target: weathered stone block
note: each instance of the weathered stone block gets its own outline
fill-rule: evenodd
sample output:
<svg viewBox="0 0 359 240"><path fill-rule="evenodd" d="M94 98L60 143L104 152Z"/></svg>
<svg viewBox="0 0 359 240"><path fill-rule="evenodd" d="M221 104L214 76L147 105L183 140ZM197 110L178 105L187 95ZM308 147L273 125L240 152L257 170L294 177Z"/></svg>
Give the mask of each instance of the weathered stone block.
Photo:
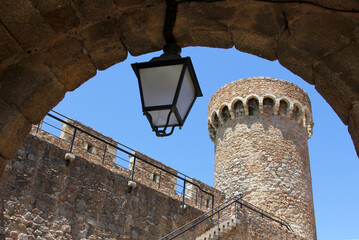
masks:
<svg viewBox="0 0 359 240"><path fill-rule="evenodd" d="M35 8L39 10L41 15L43 16L47 23L49 23L53 29L57 32L65 32L79 25L80 21L71 5L71 1L67 0L31 0Z"/></svg>
<svg viewBox="0 0 359 240"><path fill-rule="evenodd" d="M76 39L67 38L61 42L59 42L46 52L44 58L44 64L47 65L63 84L67 91L72 91L96 74L96 69L92 62L91 58L85 53L80 41Z"/></svg>
<svg viewBox="0 0 359 240"><path fill-rule="evenodd" d="M121 39L121 34L119 30L119 26L118 19L114 20L106 21L95 24L91 26L84 30L81 34L84 40L84 45L94 63L99 70L103 70L119 62L124 61L127 57L127 51L122 44Z"/></svg>
<svg viewBox="0 0 359 240"><path fill-rule="evenodd" d="M21 47L20 46L16 41L8 32L1 23L0 25L0 64L5 60L12 57L19 55L22 51Z"/></svg>
<svg viewBox="0 0 359 240"><path fill-rule="evenodd" d="M0 89L1 97L7 102L16 105L19 110L23 113L30 122L35 124L41 120L46 114L49 111L64 97L66 91L64 87L50 71L45 67L33 66L31 62L24 62L7 69L4 73L1 79L2 88Z"/></svg>
<svg viewBox="0 0 359 240"><path fill-rule="evenodd" d="M227 6L222 3L212 3L208 4L198 3L184 3L178 5L178 11L174 28L174 36L177 42L182 46L203 46L225 48L229 48L233 47L233 43L229 29L229 23L236 10L234 6ZM209 24L213 26L210 31L208 28Z"/></svg>
<svg viewBox="0 0 359 240"><path fill-rule="evenodd" d="M272 61L277 59L275 45L276 47L276 43L275 39L264 35L259 35L256 33L239 30L232 30L233 39L236 49L240 51L256 55L258 56Z"/></svg>
<svg viewBox="0 0 359 240"><path fill-rule="evenodd" d="M37 10L33 6L30 0L19 0L15 1L1 1L0 4L1 17L1 21L15 38L21 45L25 49L37 47L42 43L48 40L53 37L55 33L49 24L47 24Z"/></svg>
<svg viewBox="0 0 359 240"><path fill-rule="evenodd" d="M332 14L329 12L323 12L321 13L315 12L304 14L288 22L288 31L290 32L290 36L288 40L290 44L315 57L320 58L340 49L349 44L352 40L352 34L356 27L356 24L351 17L343 14Z"/></svg>
<svg viewBox="0 0 359 240"><path fill-rule="evenodd" d="M355 102L354 102L351 109L349 113L349 116L348 129L355 146L358 157L359 155L359 101Z"/></svg>
<svg viewBox="0 0 359 240"><path fill-rule="evenodd" d="M315 88L325 99L334 110L340 118L344 124L348 125L348 115L350 107L351 101L353 100L349 90L347 86L341 81L340 77L340 73L333 72L323 63L319 63L315 65L314 74Z"/></svg>
<svg viewBox="0 0 359 240"><path fill-rule="evenodd" d="M107 18L112 16L116 8L115 7L112 0L102 1L104 0L94 0L90 1L84 0L76 0L72 1L74 2L76 6L76 10L80 12L83 17L89 22L95 22L101 20L107 19Z"/></svg>
<svg viewBox="0 0 359 240"><path fill-rule="evenodd" d="M165 43L165 41L162 35L166 6L164 2L155 6L144 9L140 9L134 13L129 14L124 17L120 19L120 25L123 43L132 56L136 56L142 54L146 52L152 52L157 51L162 49Z"/></svg>
<svg viewBox="0 0 359 240"><path fill-rule="evenodd" d="M27 135L30 131L31 125L28 121L23 115L23 114L16 109L16 107L9 105L0 99L0 110L1 114L0 119L0 155L7 159L11 159L15 154L17 150L21 145ZM3 160L0 161L3 162Z"/></svg>
<svg viewBox="0 0 359 240"><path fill-rule="evenodd" d="M6 164L6 159L4 159L4 158L0 156L0 183L4 175L4 172ZM0 233L1 235L1 230Z"/></svg>
<svg viewBox="0 0 359 240"><path fill-rule="evenodd" d="M277 57L280 64L295 74L301 77L310 84L314 84L313 75L313 65L316 61L308 54L294 46L289 44L288 41L289 33L284 33L278 41L276 47Z"/></svg>

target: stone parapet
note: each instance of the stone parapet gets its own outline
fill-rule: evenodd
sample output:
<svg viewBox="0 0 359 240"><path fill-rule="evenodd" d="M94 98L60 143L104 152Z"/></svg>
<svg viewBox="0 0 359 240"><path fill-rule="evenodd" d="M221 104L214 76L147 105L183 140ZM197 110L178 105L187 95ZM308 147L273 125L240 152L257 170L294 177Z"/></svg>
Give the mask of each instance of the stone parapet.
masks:
<svg viewBox="0 0 359 240"><path fill-rule="evenodd" d="M282 80L266 77L253 77L251 78L241 79L226 85L217 91L212 97L209 104L208 113L208 128L211 140L215 139L218 128L228 120L238 118L250 117L256 115L280 116L284 116L295 121L305 129L306 129L308 138L312 137L313 122L309 97L304 91L295 84Z"/></svg>
<svg viewBox="0 0 359 240"><path fill-rule="evenodd" d="M43 125L48 125L46 118L42 124L32 126L31 134L66 151L71 151L75 158L83 158L90 162L100 165L116 173L129 178L133 183L140 183L155 190L159 191L177 200L183 201L183 181L179 179L180 173L176 170L144 154L137 151L133 151L130 156L113 147L118 145L118 142L107 136L106 136L92 128L72 119L66 119L61 128L60 133L56 136L42 129ZM212 201L215 204L221 203L224 198L222 193L217 190L202 182L193 178L188 178L185 190L184 204L200 209L207 210L212 208ZM201 189L190 183L192 182L201 188ZM132 167L136 158L135 168ZM70 147L73 140L73 148ZM99 139L90 136L92 135ZM121 161L121 166L118 161Z"/></svg>

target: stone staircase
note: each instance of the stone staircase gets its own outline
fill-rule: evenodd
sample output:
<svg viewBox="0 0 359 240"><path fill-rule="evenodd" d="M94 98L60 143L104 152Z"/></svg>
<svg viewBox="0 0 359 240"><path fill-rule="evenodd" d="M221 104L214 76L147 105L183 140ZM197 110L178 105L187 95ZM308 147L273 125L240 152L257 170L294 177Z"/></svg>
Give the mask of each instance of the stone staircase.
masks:
<svg viewBox="0 0 359 240"><path fill-rule="evenodd" d="M218 228L218 225L216 225L204 233L200 236L195 239L197 240L210 240L217 239L225 233L229 231L233 228L238 224L240 223L238 219L234 216L233 215L230 219L221 221Z"/></svg>

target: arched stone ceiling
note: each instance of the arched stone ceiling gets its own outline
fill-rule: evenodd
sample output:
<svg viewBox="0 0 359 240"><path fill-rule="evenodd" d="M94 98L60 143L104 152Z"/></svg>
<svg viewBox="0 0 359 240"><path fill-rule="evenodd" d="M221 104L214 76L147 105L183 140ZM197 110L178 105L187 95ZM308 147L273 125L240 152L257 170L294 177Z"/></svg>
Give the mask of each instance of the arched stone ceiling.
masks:
<svg viewBox="0 0 359 240"><path fill-rule="evenodd" d="M0 1L0 167L4 160L12 158L28 133L31 125L39 122L51 108L61 101L67 91L72 91L96 74L96 70L103 70L126 59L128 51L134 56L159 50L165 45L162 33L166 4L164 0L18 0ZM256 0L226 0L217 2L181 2L178 7L177 19L174 29L174 35L180 47L193 46L204 46L222 48L230 48L234 46L240 51L251 53L269 60L278 60L283 66L315 86L318 92L325 98L348 128L358 153L359 151L359 66L359 2L355 0L312 0L312 2L326 7L317 6L309 3L275 3Z"/></svg>

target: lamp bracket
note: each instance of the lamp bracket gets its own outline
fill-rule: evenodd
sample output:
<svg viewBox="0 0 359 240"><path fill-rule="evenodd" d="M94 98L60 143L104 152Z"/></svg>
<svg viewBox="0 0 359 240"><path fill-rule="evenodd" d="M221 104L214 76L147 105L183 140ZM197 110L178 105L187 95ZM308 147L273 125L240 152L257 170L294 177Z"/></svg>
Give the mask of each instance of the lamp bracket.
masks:
<svg viewBox="0 0 359 240"><path fill-rule="evenodd" d="M177 6L178 4L176 0L166 0L166 12L164 25L163 30L163 35L167 44L172 43L176 43L175 39L173 35L173 30L176 19L177 10Z"/></svg>

